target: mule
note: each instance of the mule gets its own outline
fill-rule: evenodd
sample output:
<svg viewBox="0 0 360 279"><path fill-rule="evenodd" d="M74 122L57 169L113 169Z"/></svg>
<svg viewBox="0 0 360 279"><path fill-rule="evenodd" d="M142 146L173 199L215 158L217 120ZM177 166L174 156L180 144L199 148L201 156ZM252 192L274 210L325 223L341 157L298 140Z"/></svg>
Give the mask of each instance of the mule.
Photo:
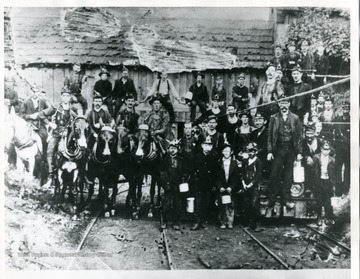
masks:
<svg viewBox="0 0 360 279"><path fill-rule="evenodd" d="M55 162L55 203L57 204L63 201L65 196L66 190L68 190L68 199L73 208L74 213L77 214L80 205L84 203L84 198L83 194L85 178L85 168L88 158L89 152L87 148L87 139L90 134L90 128L87 120L84 116L80 116L75 119L73 123L66 128L60 140ZM79 191L80 193L80 201L76 200Z"/></svg>
<svg viewBox="0 0 360 279"><path fill-rule="evenodd" d="M154 199L156 190L156 186L160 176L160 167L161 153L151 135L149 130L139 130L139 134L138 137L139 141L137 147L136 154L138 168L137 169L136 190L136 202L137 206L136 211L134 214L134 218L138 218L139 213L140 209L140 203L142 195L142 186L143 180L145 175L151 175L150 198L150 208L148 213L148 217L153 217L153 211L155 207ZM158 185L157 198L157 205L161 204L160 203L160 188Z"/></svg>

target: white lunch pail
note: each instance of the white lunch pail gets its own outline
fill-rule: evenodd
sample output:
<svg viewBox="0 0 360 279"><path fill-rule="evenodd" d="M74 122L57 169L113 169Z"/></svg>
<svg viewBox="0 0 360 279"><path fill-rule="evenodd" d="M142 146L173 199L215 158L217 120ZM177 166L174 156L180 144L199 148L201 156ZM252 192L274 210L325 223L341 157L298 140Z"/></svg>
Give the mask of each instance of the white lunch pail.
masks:
<svg viewBox="0 0 360 279"><path fill-rule="evenodd" d="M186 211L189 213L193 213L194 211L194 202L195 198L194 197L191 197L187 198L187 206Z"/></svg>
<svg viewBox="0 0 360 279"><path fill-rule="evenodd" d="M304 167L301 166L301 164L297 164L293 169L293 181L296 183L303 183L305 180L305 174Z"/></svg>
<svg viewBox="0 0 360 279"><path fill-rule="evenodd" d="M184 97L185 100L187 100L191 101L193 98L193 93L189 91L187 92L186 93Z"/></svg>
<svg viewBox="0 0 360 279"><path fill-rule="evenodd" d="M340 207L339 206L341 203L341 197L331 197L331 206L334 208Z"/></svg>
<svg viewBox="0 0 360 279"><path fill-rule="evenodd" d="M189 187L188 183L183 183L179 185L180 192L188 192L189 191Z"/></svg>
<svg viewBox="0 0 360 279"><path fill-rule="evenodd" d="M227 204L231 203L231 196L229 195L224 195L220 198L222 199L222 204Z"/></svg>

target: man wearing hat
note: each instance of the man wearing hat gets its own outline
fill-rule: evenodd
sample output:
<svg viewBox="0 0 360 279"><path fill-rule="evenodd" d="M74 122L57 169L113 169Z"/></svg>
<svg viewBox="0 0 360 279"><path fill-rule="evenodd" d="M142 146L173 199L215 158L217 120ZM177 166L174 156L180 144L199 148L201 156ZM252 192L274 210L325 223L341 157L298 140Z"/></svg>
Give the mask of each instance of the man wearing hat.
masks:
<svg viewBox="0 0 360 279"><path fill-rule="evenodd" d="M215 190L215 186L214 182L216 179L216 165L217 160L211 151L212 151L213 144L211 139L208 135L204 141L201 145L202 149L202 152L196 155L193 160L193 169L191 172L192 181L191 183L194 187L193 191L195 194L195 217L196 223L190 230L197 230L203 228L205 228L204 224L209 218L209 212L211 195L213 190Z"/></svg>
<svg viewBox="0 0 360 279"><path fill-rule="evenodd" d="M169 112L170 122L173 123L175 122L175 114L173 106L170 98L170 94L173 95L174 99L180 102L179 94L178 93L173 83L168 77L167 73L164 71L158 73L158 79L154 81L154 82L151 89L147 95L145 99L146 100L152 97L156 96L161 102L164 108Z"/></svg>
<svg viewBox="0 0 360 279"><path fill-rule="evenodd" d="M292 171L294 160L302 160L302 124L298 116L290 111L289 112L290 103L283 94L278 100L279 112L271 116L269 125L267 145L267 152L268 150L267 160L269 161L273 160L269 186L267 195L269 199L269 206L272 207L279 192L281 197L281 203L286 205L289 208L293 208L293 204L285 201L290 199L290 189L292 181Z"/></svg>
<svg viewBox="0 0 360 279"><path fill-rule="evenodd" d="M81 69L81 65L79 61L73 64L73 70L71 74L65 78L64 87L70 88L69 89L72 95L72 102L73 106L76 110L78 115L84 115L88 107L88 103L86 99L82 94L82 86L87 80L88 76L80 73Z"/></svg>
<svg viewBox="0 0 360 279"><path fill-rule="evenodd" d="M340 187L337 192L337 194L345 195L349 192L350 184L350 119L350 103L347 101L342 101L342 113L336 117L334 121L340 123L335 125L334 131L336 146L335 144L336 158L336 173L338 178L337 180ZM344 166L344 172L342 177L342 169Z"/></svg>
<svg viewBox="0 0 360 279"><path fill-rule="evenodd" d="M249 107L249 89L245 84L245 74L241 72L237 80L237 85L233 87L232 91L232 95L233 103L235 106L236 110L243 110Z"/></svg>
<svg viewBox="0 0 360 279"><path fill-rule="evenodd" d="M47 135L48 137L45 120L45 115L49 114L53 107L51 103L44 95L45 91L37 87L33 87L33 95L22 104L19 112L19 116L25 119L34 129L39 135L41 139L43 148L43 158L46 162L47 142Z"/></svg>
<svg viewBox="0 0 360 279"><path fill-rule="evenodd" d="M114 114L112 102L112 83L107 79L110 77L110 73L105 67L101 67L101 69L99 73L100 79L101 80L96 81L95 85L94 86L94 94L102 96L103 102L106 106L109 112L113 117L115 115Z"/></svg>
<svg viewBox="0 0 360 279"><path fill-rule="evenodd" d="M137 98L137 93L136 88L134 84L134 82L130 77L129 79L129 74L128 70L125 66L121 66L121 70L122 74L121 78L115 81L114 87L112 93L112 98L115 102L115 109L114 114L116 114L121 108L125 101L125 98L127 94L132 94L134 97L136 102Z"/></svg>
<svg viewBox="0 0 360 279"><path fill-rule="evenodd" d="M312 53L309 49L310 48L308 40L303 40L301 44L300 61L299 63L301 68L305 71L306 71L302 76L302 80L308 84L312 84L315 80L315 76L314 72L315 68L314 57ZM310 74L311 78L308 77L308 74Z"/></svg>
<svg viewBox="0 0 360 279"><path fill-rule="evenodd" d="M217 75L215 79L215 85L213 86L211 95L212 101L217 95L217 99L219 103L219 108L223 111L224 106L226 102L226 90L223 84L223 78L221 75Z"/></svg>
<svg viewBox="0 0 360 279"><path fill-rule="evenodd" d="M134 134L137 132L140 118L139 114L135 112L134 106L135 104L135 97L131 94L127 94L125 97L125 102L126 106L125 109L119 112L118 113L116 117L116 126L122 125L127 129L129 134Z"/></svg>
<svg viewBox="0 0 360 279"><path fill-rule="evenodd" d="M293 67L291 75L292 75L293 83L290 84L287 89L286 96L295 96L298 94L311 90L311 88L308 84L303 82L301 78L302 76L302 72L298 64L297 66ZM303 121L305 113L310 109L311 103L311 96L308 94L301 96L292 98L291 101L291 111L299 117L301 121Z"/></svg>
<svg viewBox="0 0 360 279"><path fill-rule="evenodd" d="M325 210L325 221L326 225L334 223L333 209L331 205L331 199L334 195L333 189L334 189L336 181L335 178L335 159L330 156L331 146L329 141L325 140L322 144L321 148L321 152L313 156L314 166L314 192L315 198L317 202L317 213L318 215L317 224L321 226L322 210L323 206Z"/></svg>
<svg viewBox="0 0 360 279"><path fill-rule="evenodd" d="M158 145L164 154L165 150L164 143L169 126L169 114L165 111L161 110L161 100L155 96L150 99L149 103L152 107L152 110L144 116L142 123L149 125L149 130L154 140Z"/></svg>
<svg viewBox="0 0 360 279"><path fill-rule="evenodd" d="M230 230L233 228L234 216L234 193L238 190L237 188L240 181L239 176L239 171L236 160L231 158L232 152L232 148L230 144L226 142L223 146L222 151L222 155L219 161L218 160L216 179L216 187L219 197L219 208L218 212L220 224L220 228L224 230L227 226ZM231 196L231 202L224 204L222 197L223 195Z"/></svg>
<svg viewBox="0 0 360 279"><path fill-rule="evenodd" d="M53 159L54 155L57 151L59 142L61 138L62 134L68 126L74 121L77 116L76 113L71 110L71 92L69 88L65 87L61 90L61 101L57 108L52 107L50 111L43 110L38 116L44 119L45 123L52 131L48 138L48 142L47 159L49 170L50 177L48 183L52 183L53 167ZM51 116L52 121L50 123L46 116Z"/></svg>
<svg viewBox="0 0 360 279"><path fill-rule="evenodd" d="M93 98L93 108L87 112L86 117L89 123L91 132L91 137L90 137L88 146L90 150L91 150L103 126L110 126L114 127L115 123L109 112L103 109L102 107L103 103L103 98L99 95L95 95Z"/></svg>
<svg viewBox="0 0 360 279"><path fill-rule="evenodd" d="M276 76L275 75L276 69L274 64L269 64L266 71L267 80L261 85L260 93L260 97L258 101L258 105L261 105L270 103L277 100L280 95L284 94L284 87L281 82L281 81L276 80ZM267 120L270 116L278 111L278 106L274 103L258 108L259 112L260 110L265 116Z"/></svg>
<svg viewBox="0 0 360 279"><path fill-rule="evenodd" d="M196 75L196 82L190 86L189 91L194 94L190 103L189 103L191 107L190 119L193 123L196 117L196 107L199 106L201 113L205 116L206 112L207 105L209 101L209 96L208 91L206 86L203 82L204 77L205 77L203 73L199 72Z"/></svg>
<svg viewBox="0 0 360 279"><path fill-rule="evenodd" d="M257 143L251 142L246 146L246 151L248 154L248 158L243 160L242 165L242 173L241 190L244 194L243 207L249 219L249 224L247 228L259 232L262 230L258 225L259 220L260 216L260 194L259 183L262 177L262 164L261 160L257 156Z"/></svg>
<svg viewBox="0 0 360 279"><path fill-rule="evenodd" d="M173 222L173 230L179 230L180 217L181 211L181 199L179 187L180 183L187 183L189 178L189 171L187 167L187 162L178 154L179 148L179 140L174 140L169 142L167 154L164 158L161 164L160 183L164 190L164 223L162 229L166 228L168 222Z"/></svg>

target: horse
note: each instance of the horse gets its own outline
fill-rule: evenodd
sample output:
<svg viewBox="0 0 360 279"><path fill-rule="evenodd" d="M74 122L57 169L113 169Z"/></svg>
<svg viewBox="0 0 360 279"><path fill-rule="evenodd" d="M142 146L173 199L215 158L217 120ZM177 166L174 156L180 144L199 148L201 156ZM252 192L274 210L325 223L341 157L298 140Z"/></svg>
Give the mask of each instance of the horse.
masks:
<svg viewBox="0 0 360 279"><path fill-rule="evenodd" d="M86 180L89 185L89 191L86 203L88 207L90 203L92 196L94 192L94 181L97 177L99 181L99 198L101 199L105 196L105 216L110 216L110 210L113 216L115 213L114 206L117 193L117 182L115 181L117 178L114 172L111 164L112 160L112 154L116 153L117 144L117 140L116 131L107 126L104 126L97 137L95 142L90 153L90 157L88 163L86 174ZM108 193L109 188L113 189L111 200L108 199Z"/></svg>
<svg viewBox="0 0 360 279"><path fill-rule="evenodd" d="M12 108L9 113L5 113L5 150L9 150L13 144L15 148L16 155L18 159L17 162L17 169L23 173L27 175L32 179L34 179L34 171L37 160L42 158L42 154L43 150L42 142L40 137L34 130L32 126L27 123L24 119L16 115L14 110ZM20 192L20 197L24 195L25 188L22 188Z"/></svg>
<svg viewBox="0 0 360 279"><path fill-rule="evenodd" d="M58 204L58 202L63 200L67 189L68 189L68 198L70 203L73 207L74 213L77 214L79 202L75 200L75 196L77 196L79 187L80 193L80 204L84 204L84 198L83 194L85 178L85 168L88 158L89 152L87 148L87 139L90 134L89 124L87 120L84 116L78 116L64 131L60 140L58 150L56 154L55 166L55 203Z"/></svg>
<svg viewBox="0 0 360 279"><path fill-rule="evenodd" d="M139 141L137 146L136 155L138 165L137 172L137 209L133 216L136 220L138 217L140 209L140 202L142 194L142 184L145 174L151 175L150 198L150 208L148 213L148 217L153 217L153 210L155 206L154 202L155 190L156 185L159 180L160 174L160 165L161 155L160 151L150 133L149 129L140 129L138 137ZM157 205L161 204L160 203L160 188L158 185L157 198Z"/></svg>

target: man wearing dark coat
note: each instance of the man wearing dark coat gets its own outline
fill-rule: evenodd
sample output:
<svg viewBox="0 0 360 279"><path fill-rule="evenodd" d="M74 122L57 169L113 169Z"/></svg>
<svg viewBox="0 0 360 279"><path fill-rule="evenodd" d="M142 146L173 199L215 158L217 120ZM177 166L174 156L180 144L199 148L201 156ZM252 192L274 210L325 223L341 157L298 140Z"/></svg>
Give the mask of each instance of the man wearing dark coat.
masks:
<svg viewBox="0 0 360 279"><path fill-rule="evenodd" d="M198 72L196 76L196 82L190 86L189 90L193 95L192 100L187 104L191 106L191 110L190 119L192 123L195 120L196 116L196 107L199 106L201 113L205 116L206 112L207 105L209 101L209 96L208 91L206 86L202 81L205 75L199 72Z"/></svg>
<svg viewBox="0 0 360 279"><path fill-rule="evenodd" d="M280 112L271 116L269 125L267 145L267 149L268 153L267 158L268 161L273 160L269 187L267 192L267 196L269 199L269 206L272 207L279 192L281 197L281 203L289 208L293 208L294 204L287 201L290 197L290 189L292 181L292 173L294 160L301 160L302 156L302 124L298 116L290 111L289 112L290 103L283 94L278 101Z"/></svg>
<svg viewBox="0 0 360 279"><path fill-rule="evenodd" d="M140 115L139 114L135 112L134 106L135 102L135 97L131 94L127 94L125 98L125 102L126 106L124 110L122 110L117 114L116 119L116 126L123 125L127 130L128 128L128 133L133 135L137 132L139 124L140 119Z"/></svg>
<svg viewBox="0 0 360 279"><path fill-rule="evenodd" d="M103 100L103 104L106 105L107 108L109 112L113 117L114 115L112 100L112 84L108 79L110 75L109 71L104 68L101 68L101 70L99 74L100 78L101 79L95 82L94 88L95 94L100 94Z"/></svg>
<svg viewBox="0 0 360 279"><path fill-rule="evenodd" d="M196 223L190 230L197 230L203 228L205 228L204 224L210 216L209 217L209 212L211 196L213 190L215 190L215 186L216 164L217 160L214 156L211 151L212 147L212 142L210 137L206 137L204 142L202 144L202 152L196 155L193 160L193 169L191 173L192 178L192 185L194 185L195 199L195 217Z"/></svg>
<svg viewBox="0 0 360 279"><path fill-rule="evenodd" d="M240 73L240 74L237 81L237 85L233 87L232 92L233 103L235 106L236 110L243 110L249 107L249 89L245 84L245 75L244 73Z"/></svg>
<svg viewBox="0 0 360 279"><path fill-rule="evenodd" d="M328 74L329 66L329 61L328 57L324 55L324 47L321 43L317 48L317 53L316 51L314 58L314 62L317 76L318 75L326 75ZM326 84L327 80L326 76L325 78L318 77L320 78L316 78L316 82L314 83L314 87L319 87ZM320 93L317 92L316 91L315 95L316 99L319 94Z"/></svg>
<svg viewBox="0 0 360 279"><path fill-rule="evenodd" d="M160 183L164 190L164 222L161 229L165 229L169 222L173 222L173 229L178 230L180 229L179 225L180 221L181 205L181 199L179 187L180 184L188 181L189 175L189 171L187 167L187 162L178 154L179 146L179 142L176 140L174 140L169 143L167 156L165 156L162 162L160 178Z"/></svg>
<svg viewBox="0 0 360 279"><path fill-rule="evenodd" d="M115 112L118 112L121 108L125 101L126 94L132 94L135 98L135 102L137 99L137 94L135 86L133 80L129 78L128 70L125 66L122 69L122 77L119 79L115 81L115 84L112 93L112 97L114 101L115 99Z"/></svg>

